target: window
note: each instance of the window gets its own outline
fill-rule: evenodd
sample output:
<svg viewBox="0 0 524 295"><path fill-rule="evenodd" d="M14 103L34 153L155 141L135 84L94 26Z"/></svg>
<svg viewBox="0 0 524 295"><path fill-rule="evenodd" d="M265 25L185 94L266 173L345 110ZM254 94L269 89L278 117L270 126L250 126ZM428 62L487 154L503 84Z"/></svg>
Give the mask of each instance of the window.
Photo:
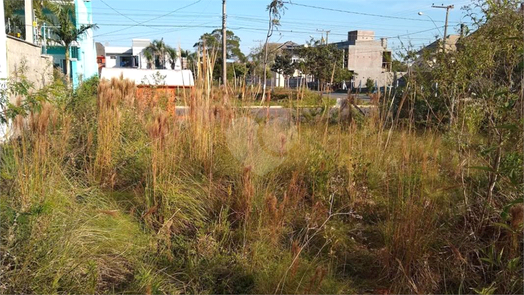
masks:
<svg viewBox="0 0 524 295"><path fill-rule="evenodd" d="M120 67L130 68L138 66L137 65L137 61L135 56L121 56L120 59Z"/></svg>
<svg viewBox="0 0 524 295"><path fill-rule="evenodd" d="M73 58L74 58L78 59L79 55L79 48L77 47L71 47L70 57Z"/></svg>

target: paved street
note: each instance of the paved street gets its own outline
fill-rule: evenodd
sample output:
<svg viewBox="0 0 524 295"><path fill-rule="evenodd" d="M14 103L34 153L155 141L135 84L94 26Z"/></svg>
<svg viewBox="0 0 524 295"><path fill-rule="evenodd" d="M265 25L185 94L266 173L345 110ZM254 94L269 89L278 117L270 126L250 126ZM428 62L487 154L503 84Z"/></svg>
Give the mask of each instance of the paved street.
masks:
<svg viewBox="0 0 524 295"><path fill-rule="evenodd" d="M241 107L244 109L249 109L249 112L253 117L262 119L267 117L274 118L291 118L294 113L295 115L298 109L292 108L288 108L280 106L272 106L268 108L267 106L249 106L247 107ZM308 113L311 114L318 114L323 111L321 107L301 107L298 111L302 114ZM176 106L176 112L177 116L184 116L188 115L190 108L186 106ZM374 106L366 105L360 105L358 106L366 115ZM335 106L330 108L330 112L336 112L339 108Z"/></svg>
<svg viewBox="0 0 524 295"><path fill-rule="evenodd" d="M322 95L325 96L336 98L347 98L348 94L347 93L331 92L322 92ZM364 94L356 94L360 100L361 99L364 102L369 102L370 98L368 95Z"/></svg>

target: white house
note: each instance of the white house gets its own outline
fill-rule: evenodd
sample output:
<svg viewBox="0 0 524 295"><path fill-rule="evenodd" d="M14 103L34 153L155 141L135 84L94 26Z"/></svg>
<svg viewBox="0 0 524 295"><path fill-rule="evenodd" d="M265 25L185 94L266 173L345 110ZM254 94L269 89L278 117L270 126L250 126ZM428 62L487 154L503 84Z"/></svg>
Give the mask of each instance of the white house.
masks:
<svg viewBox="0 0 524 295"><path fill-rule="evenodd" d="M105 68L132 68L147 69L147 61L144 56L143 51L145 48L151 44L151 41L147 39L132 39L132 47L121 47L105 46Z"/></svg>
<svg viewBox="0 0 524 295"><path fill-rule="evenodd" d="M148 69L148 62L144 54L144 49L148 47L152 42L148 39L132 39L132 47L123 47L105 46L105 68L129 68ZM179 51L177 55L177 59L175 62L175 70L181 69L181 55ZM165 55L166 65L169 68L168 58L169 60L167 52Z"/></svg>

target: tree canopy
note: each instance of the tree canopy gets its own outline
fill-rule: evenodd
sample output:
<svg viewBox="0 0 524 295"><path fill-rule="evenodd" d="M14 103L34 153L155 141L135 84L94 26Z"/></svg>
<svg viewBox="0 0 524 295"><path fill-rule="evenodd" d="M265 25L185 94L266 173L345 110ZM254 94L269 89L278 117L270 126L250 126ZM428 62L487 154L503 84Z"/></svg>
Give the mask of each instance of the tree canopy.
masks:
<svg viewBox="0 0 524 295"><path fill-rule="evenodd" d="M215 51L221 52L222 48L221 49L222 32L220 29L216 29L209 33L205 33L200 37L198 42L194 44L194 47L199 48L205 47L208 52ZM227 38L226 42L227 58L242 62L246 62L246 57L242 52L240 48L240 43L241 41L239 37L235 35L233 31L228 30L226 34ZM220 53L218 56L221 57Z"/></svg>
<svg viewBox="0 0 524 295"><path fill-rule="evenodd" d="M213 69L213 76L217 79L221 76L222 68L222 54L220 54L222 51L222 32L220 29L216 29L209 33L205 33L200 37L198 42L194 44L194 47L198 49L201 48L205 48L208 53L218 53L215 62ZM227 38L226 43L226 53L227 59L231 59L235 62L245 63L247 60L246 56L243 54L240 48L240 43L241 41L239 37L235 35L233 31L228 30L226 33ZM227 74L228 78L232 78L238 72L235 70L228 70Z"/></svg>
<svg viewBox="0 0 524 295"><path fill-rule="evenodd" d="M285 76L289 76L293 74L295 71L295 65L293 61L292 60L292 56L289 52L285 52L285 53L277 55L273 64L271 67L272 71L280 74Z"/></svg>
<svg viewBox="0 0 524 295"><path fill-rule="evenodd" d="M347 80L351 79L352 73L348 70L343 68L341 63L343 55L343 51L339 49L334 45L322 45L319 40L311 40L307 45L300 49L298 53L302 59L301 64L299 67L305 74L313 75L319 82L319 86L323 85L327 82L340 82L343 80Z"/></svg>

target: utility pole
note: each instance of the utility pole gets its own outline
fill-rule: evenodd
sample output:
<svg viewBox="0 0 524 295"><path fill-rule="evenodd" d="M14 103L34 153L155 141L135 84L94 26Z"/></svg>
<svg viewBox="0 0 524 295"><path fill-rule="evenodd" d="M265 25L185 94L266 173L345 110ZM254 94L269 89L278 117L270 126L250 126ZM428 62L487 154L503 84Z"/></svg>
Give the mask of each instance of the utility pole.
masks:
<svg viewBox="0 0 524 295"><path fill-rule="evenodd" d="M222 82L224 87L226 87L227 79L227 48L227 37L226 20L227 16L226 15L226 0L223 0L222 3Z"/></svg>
<svg viewBox="0 0 524 295"><path fill-rule="evenodd" d="M446 9L446 13L445 24L443 40L443 51L445 54L446 50L446 46L447 32L448 22L449 10L454 8L454 5L445 5L441 4L443 5L432 5L432 8L435 8Z"/></svg>
<svg viewBox="0 0 524 295"><path fill-rule="evenodd" d="M329 33L331 32L330 30L318 29L317 30L317 31L322 32L322 37L321 42L323 38L323 34L324 32L326 33L326 37L325 42L326 45L329 44L328 39L329 41L328 37L329 39Z"/></svg>

